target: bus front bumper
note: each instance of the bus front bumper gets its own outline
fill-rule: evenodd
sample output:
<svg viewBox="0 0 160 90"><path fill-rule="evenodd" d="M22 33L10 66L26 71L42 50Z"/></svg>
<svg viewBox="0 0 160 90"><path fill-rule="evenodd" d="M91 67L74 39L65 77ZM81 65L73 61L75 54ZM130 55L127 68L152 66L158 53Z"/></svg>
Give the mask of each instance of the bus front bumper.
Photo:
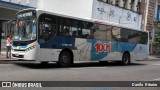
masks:
<svg viewBox="0 0 160 90"><path fill-rule="evenodd" d="M12 52L11 57L11 58L20 60L24 60L31 61L35 60L35 56L31 55L33 54L22 53Z"/></svg>

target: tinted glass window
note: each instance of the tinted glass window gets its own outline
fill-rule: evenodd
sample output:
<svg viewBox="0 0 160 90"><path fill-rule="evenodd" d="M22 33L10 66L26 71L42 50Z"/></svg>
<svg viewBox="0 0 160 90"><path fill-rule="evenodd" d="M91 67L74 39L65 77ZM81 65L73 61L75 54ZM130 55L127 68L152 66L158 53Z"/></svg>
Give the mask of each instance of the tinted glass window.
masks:
<svg viewBox="0 0 160 90"><path fill-rule="evenodd" d="M139 39L139 43L143 44L147 44L148 40L148 34L144 32L141 32L141 35Z"/></svg>
<svg viewBox="0 0 160 90"><path fill-rule="evenodd" d="M93 28L93 24L92 23L83 21L77 20L66 18L59 18L59 23L58 24L59 28L58 31L58 35L62 36L66 36L78 38L91 38L92 34L91 36Z"/></svg>
<svg viewBox="0 0 160 90"><path fill-rule="evenodd" d="M112 34L112 40L115 41L120 41L121 39L121 28L117 27L113 27L111 33L112 31L111 36Z"/></svg>
<svg viewBox="0 0 160 90"><path fill-rule="evenodd" d="M107 27L104 25L99 25L96 31L95 33L94 31L94 39L105 40L107 39L107 35L105 34L107 34L106 29L107 31Z"/></svg>
<svg viewBox="0 0 160 90"><path fill-rule="evenodd" d="M39 41L40 43L44 43L50 40L55 36L57 29L57 17L48 15L43 14L45 15L40 16L39 23Z"/></svg>
<svg viewBox="0 0 160 90"><path fill-rule="evenodd" d="M122 29L121 33L122 31L121 36L125 38L124 40L120 40L122 41L126 41L132 43L146 44L147 44L148 38L148 37L147 33L133 30L127 29Z"/></svg>

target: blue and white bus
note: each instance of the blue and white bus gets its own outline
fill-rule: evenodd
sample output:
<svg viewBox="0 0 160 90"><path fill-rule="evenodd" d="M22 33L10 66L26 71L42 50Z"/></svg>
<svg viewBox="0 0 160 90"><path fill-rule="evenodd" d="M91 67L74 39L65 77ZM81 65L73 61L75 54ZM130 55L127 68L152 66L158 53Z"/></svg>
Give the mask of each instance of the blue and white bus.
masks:
<svg viewBox="0 0 160 90"><path fill-rule="evenodd" d="M16 27L13 38L14 36L12 51L12 58L16 58L22 60L33 60L38 61L44 63L53 62L57 62L61 66L68 66L72 64L76 61L120 61L126 65L130 64L131 60L146 58L148 54L148 32L140 31L128 28L122 27L117 24L102 21L98 20L84 19L63 15L36 9L28 9L20 11L16 14Z"/></svg>

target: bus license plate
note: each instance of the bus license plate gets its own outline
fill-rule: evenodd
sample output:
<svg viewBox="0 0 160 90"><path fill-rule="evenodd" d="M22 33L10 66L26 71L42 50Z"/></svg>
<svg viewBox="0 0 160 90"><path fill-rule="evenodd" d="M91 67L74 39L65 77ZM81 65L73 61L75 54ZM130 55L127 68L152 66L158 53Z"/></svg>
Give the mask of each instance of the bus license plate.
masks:
<svg viewBox="0 0 160 90"><path fill-rule="evenodd" d="M20 54L15 54L16 57L20 56L18 55Z"/></svg>

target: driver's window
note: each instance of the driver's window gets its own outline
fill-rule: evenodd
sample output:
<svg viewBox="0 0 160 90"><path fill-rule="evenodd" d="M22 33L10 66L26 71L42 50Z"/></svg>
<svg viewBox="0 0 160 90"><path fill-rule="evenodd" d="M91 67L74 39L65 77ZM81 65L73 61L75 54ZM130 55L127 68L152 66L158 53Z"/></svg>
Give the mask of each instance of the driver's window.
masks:
<svg viewBox="0 0 160 90"><path fill-rule="evenodd" d="M31 28L32 22L28 20L26 22L26 26L25 30L27 31L24 32L26 37L28 38L32 36L30 35L32 32L30 28Z"/></svg>
<svg viewBox="0 0 160 90"><path fill-rule="evenodd" d="M56 24L57 21L55 17L47 15L43 15L40 17L39 28L39 42L41 43L45 43L51 40L52 40L56 33L57 23Z"/></svg>

